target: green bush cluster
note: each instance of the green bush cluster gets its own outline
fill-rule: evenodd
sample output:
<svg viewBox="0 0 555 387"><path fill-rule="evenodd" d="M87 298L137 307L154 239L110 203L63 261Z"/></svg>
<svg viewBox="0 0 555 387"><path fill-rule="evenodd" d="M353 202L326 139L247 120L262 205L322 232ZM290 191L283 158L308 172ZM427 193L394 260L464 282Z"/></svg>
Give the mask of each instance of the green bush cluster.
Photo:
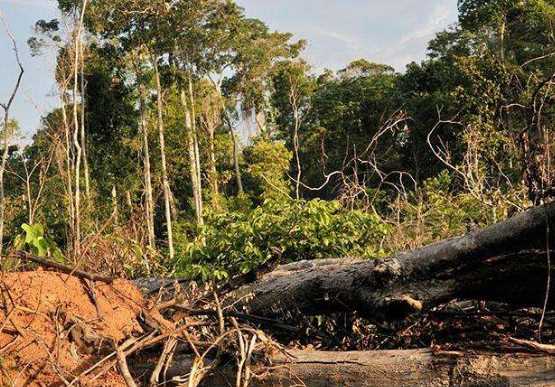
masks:
<svg viewBox="0 0 555 387"><path fill-rule="evenodd" d="M273 258L279 258L281 262L351 256L370 258L383 256L385 252L382 247L383 242L389 231L389 227L377 215L359 211L345 211L338 202L317 200L307 201L286 200L282 201L269 200L251 210L208 215L207 224L199 229L193 241L179 243L176 264L177 274L204 279L224 279L240 273L248 273Z"/></svg>

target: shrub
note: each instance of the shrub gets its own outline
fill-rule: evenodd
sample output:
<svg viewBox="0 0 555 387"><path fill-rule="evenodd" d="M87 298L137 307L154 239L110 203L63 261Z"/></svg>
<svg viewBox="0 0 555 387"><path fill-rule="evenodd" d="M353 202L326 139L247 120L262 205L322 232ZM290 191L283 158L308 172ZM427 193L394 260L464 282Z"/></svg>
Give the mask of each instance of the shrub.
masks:
<svg viewBox="0 0 555 387"><path fill-rule="evenodd" d="M224 279L239 273L248 273L273 258L279 257L282 262L289 262L333 257L354 256L369 258L381 257L385 254L381 246L389 228L375 215L360 211L345 211L338 202L317 200L307 201L277 201L269 200L253 210L242 212L234 212L223 214L208 214L207 225L199 229L193 241L179 244L176 265L176 271L181 275L205 279Z"/></svg>

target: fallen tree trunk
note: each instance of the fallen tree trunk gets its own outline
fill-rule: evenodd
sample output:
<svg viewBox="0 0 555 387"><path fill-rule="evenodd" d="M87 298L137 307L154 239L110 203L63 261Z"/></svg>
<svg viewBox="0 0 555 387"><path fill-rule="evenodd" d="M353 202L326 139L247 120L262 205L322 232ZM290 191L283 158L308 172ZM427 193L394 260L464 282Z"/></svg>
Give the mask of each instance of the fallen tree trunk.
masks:
<svg viewBox="0 0 555 387"><path fill-rule="evenodd" d="M281 354L273 357L271 370L256 366L252 371L258 375L266 374L261 380L254 379L250 385L269 387L303 385L308 387L341 386L363 387L378 386L513 386L521 385L532 386L543 386L552 385L555 381L555 357L524 354L503 355L497 354L484 354L478 355L458 353L442 353L434 354L429 350L395 350L391 351L345 352L291 351L292 361ZM235 385L235 366L231 364L220 368L205 379L201 385L214 387ZM191 359L186 357L177 359L175 366L171 367L166 374L167 380L187 374L191 368Z"/></svg>
<svg viewBox="0 0 555 387"><path fill-rule="evenodd" d="M381 319L396 319L456 298L467 298L499 301L525 305L543 305L546 294L547 265L546 259L555 243L555 202L547 205L533 208L503 222L464 236L439 242L423 248L381 260L351 262L342 260L306 261L283 266L264 276L253 284L243 287L232 293L228 299L232 301L241 300L241 305L251 313L263 316L271 316L284 312L299 311L305 314L322 314L334 312L358 310L363 316Z"/></svg>

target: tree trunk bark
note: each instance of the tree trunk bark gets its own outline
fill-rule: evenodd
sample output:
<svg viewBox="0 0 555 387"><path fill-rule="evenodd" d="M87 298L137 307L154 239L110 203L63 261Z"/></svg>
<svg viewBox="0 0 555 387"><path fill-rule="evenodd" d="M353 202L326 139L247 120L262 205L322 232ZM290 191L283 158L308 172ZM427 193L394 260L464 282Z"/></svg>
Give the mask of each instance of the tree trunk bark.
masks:
<svg viewBox="0 0 555 387"><path fill-rule="evenodd" d="M175 255L173 240L173 234L171 212L170 198L171 196L168 175L165 148L165 141L163 116L162 91L158 66L156 58L153 58L152 60L155 71L157 94L158 127L159 128L160 148L161 154L162 174L164 198L167 235L169 252L169 256L172 260Z"/></svg>
<svg viewBox="0 0 555 387"><path fill-rule="evenodd" d="M200 181L198 180L199 176L197 169L198 164L196 160L197 154L195 150L195 145L191 113L186 98L185 92L182 88L181 93L181 102L184 109L185 117L185 128L187 136L188 151L189 157L189 166L192 189L195 210L196 220L199 225L203 223L202 210L201 201L202 203Z"/></svg>
<svg viewBox="0 0 555 387"><path fill-rule="evenodd" d="M144 85L139 85L139 95L140 123L143 137L144 181L146 194L145 209L145 214L147 229L148 244L150 248L155 249L154 214L154 204L152 184L151 169L147 120L145 114L145 96Z"/></svg>
<svg viewBox="0 0 555 387"><path fill-rule="evenodd" d="M75 210L73 194L73 185L72 180L73 172L72 151L69 118L66 109L67 104L64 95L65 91L65 87L60 87L60 98L62 115L64 128L65 146L65 155L66 175L65 184L68 206L68 222L69 226L68 235L68 243L71 249L73 249L75 218Z"/></svg>
<svg viewBox="0 0 555 387"><path fill-rule="evenodd" d="M457 298L467 298L500 301L521 305L543 305L546 295L545 279L548 275L546 260L546 244L554 245L555 239L552 232L547 238L546 228L555 229L555 202L544 206L533 208L505 221L464 236L439 242L423 248L401 254L382 260L363 261L327 260L300 262L284 266L264 276L253 284L242 287L229 296L230 301L243 299L242 305L255 315L270 316L285 311L299 311L305 314L319 314L357 310L366 317L381 319L397 319ZM245 301L243 297L249 294L254 295ZM552 288L551 301L555 292Z"/></svg>
<svg viewBox="0 0 555 387"><path fill-rule="evenodd" d="M198 133L196 123L196 117L195 101L192 78L189 76L188 84L189 88L189 96L191 112L191 125L193 137L196 168L197 177L197 188L198 200L200 219L199 224L203 225L203 207L202 188L201 171L200 156L198 138Z"/></svg>
<svg viewBox="0 0 555 387"><path fill-rule="evenodd" d="M6 168L8 156L9 148L9 140L10 136L9 131L9 117L8 112L5 113L3 124L3 139L2 143L3 147L2 156L0 164L0 259L2 258L3 248L4 229L5 219L5 196L4 179L4 175Z"/></svg>
<svg viewBox="0 0 555 387"><path fill-rule="evenodd" d="M402 350L353 352L288 351L292 358L291 360L282 355L272 356L272 370L266 370L262 367L254 367L253 372L259 375L267 375L261 379L253 379L250 385L264 387L301 386L314 387L343 386L358 387L411 386L552 386L555 379L555 357L520 354L505 355L495 354L433 353L429 350ZM235 370L233 366L228 365L207 376L200 385L214 387L235 385ZM178 358L174 366L169 369L166 375L168 379L189 373L192 359L186 357Z"/></svg>
<svg viewBox="0 0 555 387"><path fill-rule="evenodd" d="M243 187L241 174L239 162L239 145L237 136L234 132L232 127L230 123L230 133L232 137L233 143L233 159L236 179L237 189L239 194L242 194L244 191Z"/></svg>
<svg viewBox="0 0 555 387"><path fill-rule="evenodd" d="M86 8L87 4L87 0L83 0L80 12L80 16L75 32L73 72L73 126L73 144L76 150L75 161L75 174L74 178L75 190L74 202L75 210L74 243L74 254L76 259L80 256L81 250L81 189L80 172L82 157L82 149L79 141L80 125L77 104L78 84L78 80L80 64L80 57L81 35Z"/></svg>
<svg viewBox="0 0 555 387"><path fill-rule="evenodd" d="M191 129L193 144L194 157L196 177L197 203L197 222L200 226L204 224L203 217L203 209L202 186L201 174L200 155L198 143L198 134L196 126L196 114L194 93L192 80L191 75L189 75L188 82L189 100L190 104L191 120Z"/></svg>
<svg viewBox="0 0 555 387"><path fill-rule="evenodd" d="M215 147L215 140L214 136L215 128L211 127L209 130L209 139L208 137L209 145L209 166L210 182L212 193L212 204L217 210L219 207L219 192L218 175L216 162Z"/></svg>
<svg viewBox="0 0 555 387"><path fill-rule="evenodd" d="M91 198L90 197L90 176L88 159L87 154L86 138L85 129L85 103L86 105L85 91L84 66L85 60L84 55L83 44L80 44L80 53L81 59L80 63L81 89L81 120L80 137L81 144L83 165L84 169L85 187L85 194L87 199Z"/></svg>

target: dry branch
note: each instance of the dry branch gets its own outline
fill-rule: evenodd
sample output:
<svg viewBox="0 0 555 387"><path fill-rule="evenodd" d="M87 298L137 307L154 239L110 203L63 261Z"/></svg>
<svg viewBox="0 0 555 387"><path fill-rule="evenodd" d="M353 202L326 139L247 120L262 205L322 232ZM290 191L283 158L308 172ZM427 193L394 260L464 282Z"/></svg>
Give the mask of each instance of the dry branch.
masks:
<svg viewBox="0 0 555 387"><path fill-rule="evenodd" d="M70 267L65 265L50 261L46 259L38 257L22 252L18 252L16 255L19 259L33 262L45 267L57 270L58 271L84 279L97 282L102 282L110 284L115 280L113 278L96 274L90 273Z"/></svg>

